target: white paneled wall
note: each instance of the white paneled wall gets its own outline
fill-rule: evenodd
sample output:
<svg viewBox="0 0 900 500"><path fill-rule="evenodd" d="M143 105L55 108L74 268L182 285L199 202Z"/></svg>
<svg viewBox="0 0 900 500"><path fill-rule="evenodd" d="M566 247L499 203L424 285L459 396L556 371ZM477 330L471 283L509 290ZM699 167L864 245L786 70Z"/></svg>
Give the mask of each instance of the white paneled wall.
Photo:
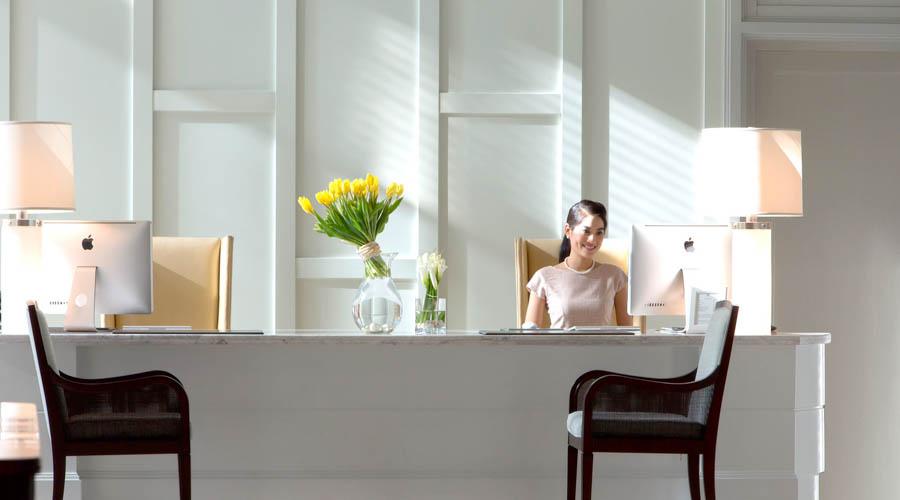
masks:
<svg viewBox="0 0 900 500"><path fill-rule="evenodd" d="M520 235L537 237L555 234L557 230L556 193L547 187L556 185L559 125L557 117L539 118L455 118L449 118L447 154L447 199L446 258L455 268L453 273L447 273L449 328L479 327L484 328L508 327L515 324L516 298L513 282L513 240Z"/></svg>
<svg viewBox="0 0 900 500"><path fill-rule="evenodd" d="M367 1L302 0L299 5L298 39L297 138L297 191L311 198L334 178L364 177L368 171L378 176L384 186L393 181L406 184L406 201L394 214L378 241L385 252L398 252L407 269L419 250L416 242L417 154L418 16L416 0ZM313 232L313 219L298 211L296 222L296 254L298 258L297 325L302 328L355 328L349 306L362 277L362 266L352 246ZM400 328L411 332L413 326L414 292L411 281L400 282L405 310ZM395 277L409 277L410 273L394 272Z"/></svg>
<svg viewBox="0 0 900 500"><path fill-rule="evenodd" d="M407 199L379 240L384 250L400 252L396 272L408 312L415 296L413 258L436 247L451 259L444 292L449 298L451 328L510 326L514 317L511 240L514 236L545 237L559 233L565 208L585 195L610 202L612 220L620 230L646 214L677 219L691 210L682 200L666 201L640 177L646 166L684 189L688 154L703 116L703 2L682 9L665 2L555 0L451 1L429 0L263 0L142 0L74 3L57 0L9 0L10 35L9 106L12 119L61 119L75 123L79 202L75 218L153 218L157 234L190 236L235 233L235 327L353 327L347 309L360 275L352 248L313 232L311 221L296 209L296 194L313 194L332 178L361 176L369 171L407 186ZM638 204L622 190L655 194L656 204ZM617 183L612 197L607 197L607 184ZM411 313L400 328L411 329ZM641 149L640 142L662 143Z"/></svg>
<svg viewBox="0 0 900 500"><path fill-rule="evenodd" d="M407 200L379 240L384 249L401 252L399 275L407 311L411 311L414 299L412 258L437 247L450 259L446 287L451 327L506 326L514 322L512 240L517 234L545 235L554 228L562 204L561 147L561 81L563 73L563 21L566 10L581 4L573 1L439 2L435 0L379 2L330 2L309 0L302 2L298 102L298 191L312 194L335 176L350 177L373 171L385 181L398 180L408 185ZM298 269L297 322L300 327L353 327L347 310L357 283L340 266L361 267L352 261L353 248L312 233L312 220L300 217L297 228ZM502 231L495 229L500 220L487 220L483 214L504 214L512 209L526 218L511 217ZM580 177L580 121L571 137ZM565 189L567 199L577 199L580 182L575 178ZM572 114L580 118L580 90L570 96ZM522 181L532 186L526 193L509 187ZM571 28L581 39L579 17ZM411 314L407 314L401 328L411 328ZM473 307L491 301L491 308Z"/></svg>
<svg viewBox="0 0 900 500"><path fill-rule="evenodd" d="M156 89L223 89L238 90L274 88L275 36L275 0L154 0L154 80Z"/></svg>
<svg viewBox="0 0 900 500"><path fill-rule="evenodd" d="M631 225L645 223L683 223L697 221L693 200L693 155L700 129L704 126L703 102L704 48L704 3L699 1L658 3L610 0L591 18L606 23L608 44L606 54L607 81L585 87L608 97L608 183L611 238L629 238ZM601 55L588 53L593 59Z"/></svg>
<svg viewBox="0 0 900 500"><path fill-rule="evenodd" d="M10 85L10 120L68 121L73 123L74 157L76 168L76 201L78 210L72 217L88 219L122 219L130 216L131 192L126 187L130 181L130 35L131 9L128 2L44 0L10 1L10 45L8 74Z"/></svg>
<svg viewBox="0 0 900 500"><path fill-rule="evenodd" d="M274 222L271 216L271 191L273 183L273 116L265 114L247 114L243 115L169 112L158 113L155 121L154 230L157 235L172 236L212 236L230 234L235 235L233 277L232 322L235 328L251 328L270 323L270 309L264 306L272 303L273 247Z"/></svg>

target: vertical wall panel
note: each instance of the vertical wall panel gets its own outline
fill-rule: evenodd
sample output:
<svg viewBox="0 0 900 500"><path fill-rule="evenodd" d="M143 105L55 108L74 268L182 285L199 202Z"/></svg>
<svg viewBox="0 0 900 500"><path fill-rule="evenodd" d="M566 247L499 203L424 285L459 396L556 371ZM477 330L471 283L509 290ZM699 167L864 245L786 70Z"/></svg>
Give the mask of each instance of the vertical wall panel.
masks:
<svg viewBox="0 0 900 500"><path fill-rule="evenodd" d="M448 295L448 320L451 328L485 328L515 326L514 241L516 237L552 237L560 232L561 224L555 211L556 198L554 190L547 188L555 182L554 165L558 156L558 120L552 118L526 119L450 118L448 130L447 188L447 257L450 268L447 275Z"/></svg>
<svg viewBox="0 0 900 500"><path fill-rule="evenodd" d="M219 236L230 234L235 236L232 325L236 329L270 328L272 324L271 308L264 306L272 304L273 243L272 195L273 177L272 118L268 115L245 115L239 116L171 113L157 114L155 124L156 149L155 164L154 209L155 233L161 236Z"/></svg>
<svg viewBox="0 0 900 500"><path fill-rule="evenodd" d="M457 92L547 92L558 90L560 60L562 51L561 32L562 1L558 0L453 0L441 2L441 33L442 51L445 55L442 79L442 90Z"/></svg>
<svg viewBox="0 0 900 500"><path fill-rule="evenodd" d="M416 138L417 106L416 2L412 0L371 1L359 0L335 2L328 0L307 0L303 2L299 32L302 38L298 64L303 76L298 79L298 192L311 197L335 177L363 177L368 171L378 175L384 185L391 181L404 183L414 195L417 170ZM383 249L408 255L416 253L414 196L410 197L394 214L379 242ZM326 257L356 255L350 246L312 232L312 220L298 211L297 239L298 257Z"/></svg>
<svg viewBox="0 0 900 500"><path fill-rule="evenodd" d="M704 2L635 2L631 0L606 0L607 54L593 52L592 58L605 57L608 82L592 82L584 87L596 96L608 95L609 189L610 237L627 238L633 223L688 223L697 219L694 209L693 162L696 142L703 124L704 12ZM602 129L593 129L592 134L602 133Z"/></svg>
<svg viewBox="0 0 900 500"><path fill-rule="evenodd" d="M130 216L130 119L131 9L129 3L94 0L75 2L63 0L19 0L11 3L11 120L69 121L73 124L74 155L76 178L76 213L70 217L88 219L122 219Z"/></svg>
<svg viewBox="0 0 900 500"><path fill-rule="evenodd" d="M418 250L416 225L417 207L418 150L417 145L418 107L417 1L413 0L396 0L373 2L366 0L302 0L298 9L297 192L311 197L334 177L355 178L371 172L380 177L383 187L390 181L406 185L406 200L394 214L378 241L384 251L399 252L402 257L414 258ZM303 280L297 282L297 326L304 328L355 328L348 311L359 280ZM314 232L312 219L297 208L296 245L298 257L356 257L355 249L344 243ZM411 331L414 291L403 292L405 313L401 329Z"/></svg>
<svg viewBox="0 0 900 500"><path fill-rule="evenodd" d="M274 0L155 0L155 89L271 89L274 85Z"/></svg>

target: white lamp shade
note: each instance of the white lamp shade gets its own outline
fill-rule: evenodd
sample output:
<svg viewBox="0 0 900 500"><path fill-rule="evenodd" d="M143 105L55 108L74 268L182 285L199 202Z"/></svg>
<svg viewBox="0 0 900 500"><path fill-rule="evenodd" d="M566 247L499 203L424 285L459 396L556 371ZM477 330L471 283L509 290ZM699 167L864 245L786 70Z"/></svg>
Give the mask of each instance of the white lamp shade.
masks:
<svg viewBox="0 0 900 500"><path fill-rule="evenodd" d="M75 210L74 168L71 125L66 123L38 122L0 122L0 212L28 211L33 213L67 211Z"/></svg>
<svg viewBox="0 0 900 500"><path fill-rule="evenodd" d="M724 216L801 216L803 212L802 187L802 154L801 131L757 128L709 128L702 131L700 142L696 175L699 210L702 214Z"/></svg>

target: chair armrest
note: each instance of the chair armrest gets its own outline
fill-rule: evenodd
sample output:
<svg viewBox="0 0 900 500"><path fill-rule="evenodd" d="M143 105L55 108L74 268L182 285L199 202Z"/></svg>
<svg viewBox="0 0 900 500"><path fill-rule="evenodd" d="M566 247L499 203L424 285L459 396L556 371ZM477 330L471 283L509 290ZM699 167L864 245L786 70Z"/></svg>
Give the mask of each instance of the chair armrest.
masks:
<svg viewBox="0 0 900 500"><path fill-rule="evenodd" d="M86 379L72 376L60 371L59 373L60 377L67 381L79 383L103 383L125 381L137 378L152 376L165 376L170 378L182 385L179 379L174 375L168 372L160 370L154 370L143 372L113 377L101 378L96 378Z"/></svg>
<svg viewBox="0 0 900 500"><path fill-rule="evenodd" d="M630 392L639 393L644 396L657 396L686 395L707 387L715 383L716 379L715 374L700 381L676 382L671 382L645 379L619 375L610 375L591 380L580 392L575 408L588 412L595 407L599 393L605 388L612 386L619 386L626 389L626 394ZM584 422L589 422L591 418L585 418ZM588 431L586 423L586 432Z"/></svg>
<svg viewBox="0 0 900 500"><path fill-rule="evenodd" d="M149 402L152 406L166 400L178 406L169 406L167 411L176 412L180 415L181 437L185 440L190 440L190 417L188 396L182 384L170 374L160 371L154 371L105 379L78 379L70 376L58 377L56 381L57 385L62 391L61 397L66 401L66 416L90 412L91 405L99 401L106 405L111 405L113 413L145 413L148 402L142 396L146 394L159 394L159 389L163 389L163 400L156 399ZM68 407L70 399L75 406ZM174 400L168 399L174 396Z"/></svg>
<svg viewBox="0 0 900 500"><path fill-rule="evenodd" d="M569 411L570 413L576 410L577 406L579 392L582 386L586 383L599 378L607 376L621 376L633 379L675 383L684 382L688 382L694 379L696 373L696 369L683 375L669 378L655 378L638 376L623 374L601 370L594 370L586 372L579 376L573 384L570 390L569 405Z"/></svg>
<svg viewBox="0 0 900 500"><path fill-rule="evenodd" d="M117 377L112 381L94 381L87 379L59 378L58 383L65 393L86 394L96 394L124 392L146 388L153 385L160 385L165 386L174 392L178 400L178 411L186 418L189 414L189 406L188 399L185 389L178 380L163 373L150 375L136 374L131 376Z"/></svg>

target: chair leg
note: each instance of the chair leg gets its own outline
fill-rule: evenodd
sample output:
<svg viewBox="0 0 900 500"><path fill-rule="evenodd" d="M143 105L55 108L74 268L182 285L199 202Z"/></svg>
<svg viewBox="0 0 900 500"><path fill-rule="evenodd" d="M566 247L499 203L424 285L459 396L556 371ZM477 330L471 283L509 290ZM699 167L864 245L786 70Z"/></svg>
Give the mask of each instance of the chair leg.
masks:
<svg viewBox="0 0 900 500"><path fill-rule="evenodd" d="M716 496L715 491L715 449L713 449L708 451L704 452L703 457L704 491L706 500L715 500Z"/></svg>
<svg viewBox="0 0 900 500"><path fill-rule="evenodd" d="M191 496L191 476L190 453L178 453L179 495L180 500L190 500Z"/></svg>
<svg viewBox="0 0 900 500"><path fill-rule="evenodd" d="M61 453L53 453L53 475L52 500L63 500L65 483L66 469L66 456Z"/></svg>
<svg viewBox="0 0 900 500"><path fill-rule="evenodd" d="M581 454L582 460L582 491L581 500L591 500L591 494L592 472L593 453L585 451Z"/></svg>
<svg viewBox="0 0 900 500"><path fill-rule="evenodd" d="M567 458L567 500L576 500L576 491L578 455L578 450L574 447L568 445Z"/></svg>
<svg viewBox="0 0 900 500"><path fill-rule="evenodd" d="M699 469L699 454L693 453L695 454L688 454L688 469L689 481L691 500L701 500Z"/></svg>

